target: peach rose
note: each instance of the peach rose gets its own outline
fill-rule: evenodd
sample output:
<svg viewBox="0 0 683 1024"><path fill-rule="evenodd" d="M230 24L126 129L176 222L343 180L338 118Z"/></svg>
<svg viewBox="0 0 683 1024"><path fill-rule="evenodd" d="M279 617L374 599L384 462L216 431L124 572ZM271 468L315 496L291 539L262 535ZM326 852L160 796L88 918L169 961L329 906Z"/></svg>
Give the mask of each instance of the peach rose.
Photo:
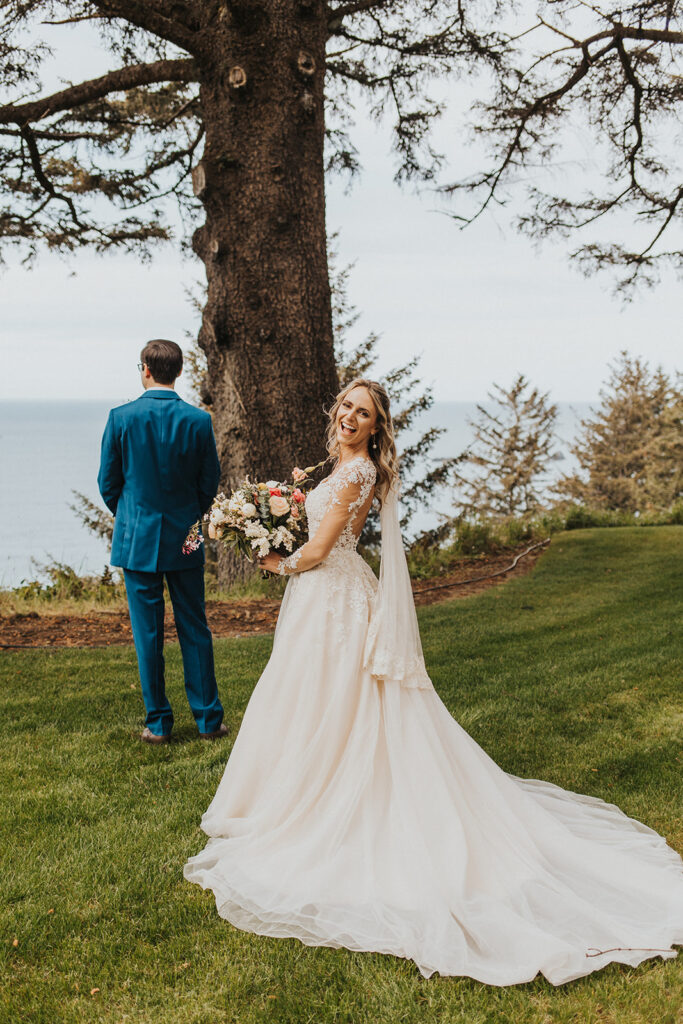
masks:
<svg viewBox="0 0 683 1024"><path fill-rule="evenodd" d="M290 510L289 502L282 496L275 495L271 496L269 504L271 513L277 517L284 516L288 514Z"/></svg>

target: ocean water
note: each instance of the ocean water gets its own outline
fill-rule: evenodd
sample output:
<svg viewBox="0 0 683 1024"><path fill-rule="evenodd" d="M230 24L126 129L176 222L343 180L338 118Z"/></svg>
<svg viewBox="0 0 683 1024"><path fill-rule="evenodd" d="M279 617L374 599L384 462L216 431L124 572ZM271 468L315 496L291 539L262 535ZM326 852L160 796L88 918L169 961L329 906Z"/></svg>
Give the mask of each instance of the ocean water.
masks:
<svg viewBox="0 0 683 1024"><path fill-rule="evenodd" d="M67 563L82 572L100 572L108 561L108 545L95 537L83 527L69 508L75 489L99 501L96 479L99 463L100 442L111 403L99 401L5 401L0 404L0 587L11 587L38 576L36 564L55 560Z"/></svg>
<svg viewBox="0 0 683 1024"><path fill-rule="evenodd" d="M70 509L74 489L100 503L96 481L101 437L110 407L115 403L99 401L16 401L0 402L0 587L11 587L40 576L39 566L53 560L69 564L81 572L101 572L108 561L108 546L83 527ZM477 410L473 403L452 402L435 404L418 422L420 432L433 424L447 428L434 450L436 456L459 454L471 441L471 429L468 423ZM552 477L567 470L573 464L567 448L575 434L579 419L586 415L588 407L583 403L560 405L557 429L559 458L553 464ZM414 529L426 529L438 523L438 512L450 512L451 497L443 494L434 506L421 512L413 521Z"/></svg>

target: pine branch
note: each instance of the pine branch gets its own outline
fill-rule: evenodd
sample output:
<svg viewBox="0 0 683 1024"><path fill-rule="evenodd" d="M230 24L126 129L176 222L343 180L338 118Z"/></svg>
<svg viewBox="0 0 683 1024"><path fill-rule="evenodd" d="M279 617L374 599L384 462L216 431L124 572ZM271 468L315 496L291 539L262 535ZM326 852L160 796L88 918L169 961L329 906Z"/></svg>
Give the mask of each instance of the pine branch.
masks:
<svg viewBox="0 0 683 1024"><path fill-rule="evenodd" d="M78 217L75 206L71 198L57 191L45 173L43 168L40 154L34 136L28 125L22 125L20 130L22 137L26 143L32 165L36 179L51 199L60 200L66 204L70 212L73 221L77 228L82 229L83 227Z"/></svg>
<svg viewBox="0 0 683 1024"><path fill-rule="evenodd" d="M72 110L102 98L113 92L126 91L140 86L165 82L191 82L197 80L197 69L194 61L190 59L164 60L148 64L140 64L118 69L96 79L92 79L40 99L17 105L11 104L0 107L0 124L14 123L21 125L36 121L60 111Z"/></svg>
<svg viewBox="0 0 683 1024"><path fill-rule="evenodd" d="M123 20L174 44L190 53L198 51L199 33L190 27L192 17L191 8L179 2L173 4L173 17L168 17L159 9L169 5L164 4L158 5L148 2L137 2L137 0L91 0L92 4L106 16ZM178 17L181 12L185 14L185 20Z"/></svg>
<svg viewBox="0 0 683 1024"><path fill-rule="evenodd" d="M570 73L562 84L538 97L514 111L515 122L512 137L494 171L485 174L468 182L448 186L442 190L447 194L465 190L471 192L485 187L486 191L484 199L479 203L475 213L468 217L456 216L454 218L466 224L471 224L480 217L496 197L506 172L518 162L524 163L526 151L527 136L534 141L539 140L529 126L535 119L545 117L557 102L568 94L589 74L594 63L611 51L616 45L615 40L611 40L599 53L593 56L585 52L580 62Z"/></svg>
<svg viewBox="0 0 683 1024"><path fill-rule="evenodd" d="M41 22L41 24L59 26L67 24L75 24L85 22L99 21L103 20L106 16L102 14L97 14L92 13L88 14L78 15L72 17L61 19L46 19Z"/></svg>
<svg viewBox="0 0 683 1024"><path fill-rule="evenodd" d="M661 252L657 245L683 212L680 183L674 180L675 169L661 157L666 115L676 118L683 95L683 80L675 67L683 41L678 6L643 1L612 11L600 3L580 5L601 20L595 31L575 32L576 5L569 0L556 0L551 8L562 20L561 27L542 16L525 32L507 38L504 60L497 72L497 96L479 107L484 114L475 132L492 140L489 166L481 173L442 188L443 194L472 196L473 208L450 214L463 228L477 220L493 203L506 203L508 186L523 172L526 178L540 165L547 165L560 144L559 132L577 110L593 133L596 150L608 153L605 177L617 185L605 195L595 194L593 182L587 184L587 198L573 198L569 181L564 195L549 194L532 184L527 189L530 211L519 218L516 225L533 239L578 232L621 210L629 210L631 224L656 222L655 230L641 247L586 239L571 255L587 274L607 268L625 268L615 289L628 299L637 283L653 284L661 265L683 266L683 248ZM564 44L553 48L544 39L529 58L529 47L538 33L550 32ZM523 36L526 40L518 58L512 45ZM675 187L661 187L668 175Z"/></svg>
<svg viewBox="0 0 683 1024"><path fill-rule="evenodd" d="M93 502L84 494L76 490L72 490L74 501L69 507L84 526L96 536L111 543L113 535L114 521L113 515Z"/></svg>
<svg viewBox="0 0 683 1024"><path fill-rule="evenodd" d="M345 17L375 9L390 6L390 0L355 0L355 2L350 2L335 8L330 8L330 19L329 23L331 28L337 28Z"/></svg>

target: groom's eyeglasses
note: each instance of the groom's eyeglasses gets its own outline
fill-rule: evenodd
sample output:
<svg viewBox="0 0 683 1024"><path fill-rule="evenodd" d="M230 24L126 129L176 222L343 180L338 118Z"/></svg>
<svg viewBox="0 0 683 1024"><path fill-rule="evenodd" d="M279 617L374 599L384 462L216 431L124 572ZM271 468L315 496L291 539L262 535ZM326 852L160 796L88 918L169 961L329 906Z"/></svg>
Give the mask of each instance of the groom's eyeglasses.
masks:
<svg viewBox="0 0 683 1024"><path fill-rule="evenodd" d="M144 364L142 362L138 362L137 365L138 370L141 372L142 372L144 368Z"/></svg>

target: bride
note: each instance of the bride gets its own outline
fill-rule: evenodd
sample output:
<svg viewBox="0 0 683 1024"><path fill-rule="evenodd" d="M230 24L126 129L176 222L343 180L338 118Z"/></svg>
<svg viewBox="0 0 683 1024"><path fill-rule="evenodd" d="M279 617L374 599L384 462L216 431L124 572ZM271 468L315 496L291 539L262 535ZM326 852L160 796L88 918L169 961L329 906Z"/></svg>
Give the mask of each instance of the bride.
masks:
<svg viewBox="0 0 683 1024"><path fill-rule="evenodd" d="M341 390L330 413L328 447L336 468L307 497L310 541L287 559L270 554L261 562L267 569L290 576L276 629L272 655L250 699L223 778L201 824L209 843L184 866L185 878L214 891L218 913L239 928L269 936L299 938L303 943L386 953L414 960L422 974L466 975L492 985L528 982L540 971L555 986L597 970L613 960L633 966L652 956L675 957L672 945L683 943L683 862L658 834L603 801L504 773L451 717L426 674L398 522L397 461L388 397L381 385L360 378ZM382 556L379 582L355 548L373 500L381 504Z"/></svg>

